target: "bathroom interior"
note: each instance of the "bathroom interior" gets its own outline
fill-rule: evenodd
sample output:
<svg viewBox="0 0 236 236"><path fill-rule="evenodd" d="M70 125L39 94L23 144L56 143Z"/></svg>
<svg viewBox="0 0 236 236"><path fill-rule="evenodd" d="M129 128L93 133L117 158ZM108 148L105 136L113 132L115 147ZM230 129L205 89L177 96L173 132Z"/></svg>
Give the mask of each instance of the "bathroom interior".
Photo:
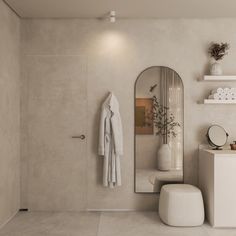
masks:
<svg viewBox="0 0 236 236"><path fill-rule="evenodd" d="M5 0L0 0L0 145L1 149L0 168L0 236L111 236L137 236L141 235L182 236L236 236L236 127L235 123L236 113L236 22L235 1L205 0L154 0L108 0Z"/></svg>

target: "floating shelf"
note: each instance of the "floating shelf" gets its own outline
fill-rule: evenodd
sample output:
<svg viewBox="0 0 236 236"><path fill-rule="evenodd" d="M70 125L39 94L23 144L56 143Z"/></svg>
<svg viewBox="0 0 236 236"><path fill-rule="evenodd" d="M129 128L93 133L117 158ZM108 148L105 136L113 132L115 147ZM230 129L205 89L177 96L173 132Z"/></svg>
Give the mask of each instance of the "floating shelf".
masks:
<svg viewBox="0 0 236 236"><path fill-rule="evenodd" d="M203 80L206 81L236 81L236 75L227 75L217 76L209 75L205 75Z"/></svg>
<svg viewBox="0 0 236 236"><path fill-rule="evenodd" d="M236 100L222 100L208 99L204 99L204 104L236 104Z"/></svg>

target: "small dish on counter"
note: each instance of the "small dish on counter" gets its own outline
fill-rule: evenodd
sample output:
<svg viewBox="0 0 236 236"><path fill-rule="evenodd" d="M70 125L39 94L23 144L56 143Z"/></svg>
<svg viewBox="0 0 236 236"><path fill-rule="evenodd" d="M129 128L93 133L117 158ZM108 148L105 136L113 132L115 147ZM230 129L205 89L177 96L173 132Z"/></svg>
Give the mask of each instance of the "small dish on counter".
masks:
<svg viewBox="0 0 236 236"><path fill-rule="evenodd" d="M232 141L234 142L234 144L230 144L231 150L235 150L236 152L236 141Z"/></svg>

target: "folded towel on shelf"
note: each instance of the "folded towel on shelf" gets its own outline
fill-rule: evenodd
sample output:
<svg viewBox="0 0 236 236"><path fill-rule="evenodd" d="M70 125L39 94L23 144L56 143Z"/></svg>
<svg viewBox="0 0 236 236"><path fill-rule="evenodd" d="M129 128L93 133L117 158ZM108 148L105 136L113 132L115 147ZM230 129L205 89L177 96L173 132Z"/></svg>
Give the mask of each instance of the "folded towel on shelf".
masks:
<svg viewBox="0 0 236 236"><path fill-rule="evenodd" d="M232 95L230 93L226 93L228 94L225 94L225 99L228 100L232 100Z"/></svg>
<svg viewBox="0 0 236 236"><path fill-rule="evenodd" d="M221 100L236 100L236 88L232 88L227 87L223 88L219 88L212 90L210 95L209 95L208 99Z"/></svg>
<svg viewBox="0 0 236 236"><path fill-rule="evenodd" d="M227 87L226 87L223 89L225 94L227 94L231 92L231 89Z"/></svg>
<svg viewBox="0 0 236 236"><path fill-rule="evenodd" d="M218 93L216 93L209 95L209 97L207 98L212 99L219 100L219 96L220 97Z"/></svg>
<svg viewBox="0 0 236 236"><path fill-rule="evenodd" d="M231 93L232 99L235 100L236 98L236 93Z"/></svg>
<svg viewBox="0 0 236 236"><path fill-rule="evenodd" d="M218 100L226 100L226 95L227 94L223 93L221 94L220 95L220 99Z"/></svg>
<svg viewBox="0 0 236 236"><path fill-rule="evenodd" d="M236 94L236 88L230 88L230 92L233 94Z"/></svg>
<svg viewBox="0 0 236 236"><path fill-rule="evenodd" d="M211 94L219 93L220 94L224 93L224 89L220 87L220 88L215 89L211 91Z"/></svg>
<svg viewBox="0 0 236 236"><path fill-rule="evenodd" d="M209 95L208 99L209 97L209 99L220 100L225 100L225 96L226 97L224 93L216 93Z"/></svg>

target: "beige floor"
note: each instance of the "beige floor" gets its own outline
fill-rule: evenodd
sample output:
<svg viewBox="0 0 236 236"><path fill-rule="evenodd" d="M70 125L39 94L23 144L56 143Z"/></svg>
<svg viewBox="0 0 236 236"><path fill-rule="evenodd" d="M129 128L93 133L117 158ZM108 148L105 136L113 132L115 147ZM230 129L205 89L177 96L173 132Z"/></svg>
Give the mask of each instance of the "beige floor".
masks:
<svg viewBox="0 0 236 236"><path fill-rule="evenodd" d="M156 236L214 236L236 236L236 229L214 229L205 223L202 227L182 228L169 227L161 223L157 213L153 212L113 212L91 213L42 213L34 212L32 213L20 213L10 222L6 226L0 230L0 236L77 236Z"/></svg>

